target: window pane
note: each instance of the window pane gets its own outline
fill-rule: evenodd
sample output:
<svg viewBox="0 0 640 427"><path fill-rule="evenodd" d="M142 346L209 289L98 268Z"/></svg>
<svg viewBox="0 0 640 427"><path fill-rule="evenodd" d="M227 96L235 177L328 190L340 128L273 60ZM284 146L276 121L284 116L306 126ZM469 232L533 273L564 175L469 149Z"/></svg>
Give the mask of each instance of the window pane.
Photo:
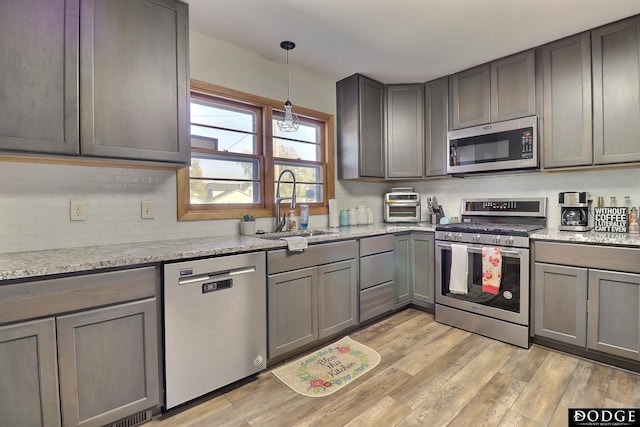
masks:
<svg viewBox="0 0 640 427"><path fill-rule="evenodd" d="M321 161L320 152L320 146L316 144L292 141L274 138L273 154L275 157L304 160L313 161Z"/></svg>
<svg viewBox="0 0 640 427"><path fill-rule="evenodd" d="M223 105L212 105L205 102L193 101L192 99L190 112L191 116L191 123L224 128L229 129L252 133L256 133L256 113L250 110L245 110Z"/></svg>
<svg viewBox="0 0 640 427"><path fill-rule="evenodd" d="M274 115L274 119L272 124L273 128L273 136L309 142L317 143L319 140L319 127L309 124L301 123L298 130L294 132L280 132L277 123L277 121L281 118Z"/></svg>
<svg viewBox="0 0 640 427"><path fill-rule="evenodd" d="M211 157L197 157L192 156L192 163L190 167L190 177L201 177L211 179L250 180L259 180L260 171L259 170L259 163L257 159L231 158L227 159Z"/></svg>
<svg viewBox="0 0 640 427"><path fill-rule="evenodd" d="M259 183L253 182L205 180L191 178L190 183L190 204L251 204L260 202L260 196Z"/></svg>
<svg viewBox="0 0 640 427"><path fill-rule="evenodd" d="M318 166L299 166L288 164L276 164L275 167L276 179L282 170L287 169L292 170L296 177L296 192L297 202L301 203L305 202L310 203L319 203L324 201L322 167ZM289 174L285 174L282 178L280 193L281 196L290 196L292 192L292 181Z"/></svg>
<svg viewBox="0 0 640 427"><path fill-rule="evenodd" d="M213 149L220 151L249 154L256 154L256 135L243 133L203 127L201 126L191 125L191 133L192 137L191 142L192 147L207 148Z"/></svg>

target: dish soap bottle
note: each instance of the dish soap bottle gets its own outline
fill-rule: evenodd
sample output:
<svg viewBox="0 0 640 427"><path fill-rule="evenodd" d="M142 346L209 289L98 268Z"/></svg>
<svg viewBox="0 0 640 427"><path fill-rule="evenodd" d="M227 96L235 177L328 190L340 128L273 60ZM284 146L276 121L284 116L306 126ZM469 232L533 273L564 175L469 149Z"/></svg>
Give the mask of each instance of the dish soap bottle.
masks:
<svg viewBox="0 0 640 427"><path fill-rule="evenodd" d="M294 210L290 210L289 213L288 226L288 230L291 231L296 231L297 229L297 221Z"/></svg>

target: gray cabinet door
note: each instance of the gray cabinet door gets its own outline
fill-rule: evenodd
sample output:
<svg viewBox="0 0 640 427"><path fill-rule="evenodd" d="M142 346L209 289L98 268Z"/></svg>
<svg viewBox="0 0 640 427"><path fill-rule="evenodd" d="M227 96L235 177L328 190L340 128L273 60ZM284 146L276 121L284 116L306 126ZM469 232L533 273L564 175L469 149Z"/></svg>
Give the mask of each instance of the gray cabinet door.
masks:
<svg viewBox="0 0 640 427"><path fill-rule="evenodd" d="M490 67L488 63L480 66L455 74L450 77L449 87L450 93L450 115L449 122L452 129L459 129L482 124L489 123L491 110L490 95L491 90Z"/></svg>
<svg viewBox="0 0 640 427"><path fill-rule="evenodd" d="M535 262L534 300L534 331L535 335L583 347L586 346L587 309L587 290L588 270L584 268L568 267Z"/></svg>
<svg viewBox="0 0 640 427"><path fill-rule="evenodd" d="M312 267L268 276L268 336L269 358L284 354L317 340L319 336L318 329L318 308L317 267Z"/></svg>
<svg viewBox="0 0 640 427"><path fill-rule="evenodd" d="M593 161L591 62L590 33L585 33L545 45L541 49L541 56L543 79L542 143L543 149L543 165L547 168L586 165L591 165Z"/></svg>
<svg viewBox="0 0 640 427"><path fill-rule="evenodd" d="M394 252L394 283L396 287L396 306L399 307L406 305L410 302L411 295L410 290L412 286L410 282L412 276L411 271L411 234L402 234L395 237Z"/></svg>
<svg viewBox="0 0 640 427"><path fill-rule="evenodd" d="M370 177L385 178L384 117L384 85L359 74L355 74L336 83L337 113L337 138L338 164L338 179L355 179L363 177Z"/></svg>
<svg viewBox="0 0 640 427"><path fill-rule="evenodd" d="M318 286L318 306L319 338L321 339L339 332L358 323L358 277L357 272L358 262L354 259L321 266L317 268Z"/></svg>
<svg viewBox="0 0 640 427"><path fill-rule="evenodd" d="M58 380L55 337L55 321L52 318L38 321L21 323L0 328L0 404L1 424L5 426L41 426L46 427L60 426L60 414L58 394Z"/></svg>
<svg viewBox="0 0 640 427"><path fill-rule="evenodd" d="M448 77L443 78L424 84L425 105L425 177L446 175L447 163L448 156L446 151L447 143L448 121L448 101L449 97L448 88Z"/></svg>
<svg viewBox="0 0 640 427"><path fill-rule="evenodd" d="M627 162L640 161L640 145L637 138L640 133L640 62L640 17L636 16L630 19L600 28L592 32L593 98L594 160L596 164L622 163Z"/></svg>
<svg viewBox="0 0 640 427"><path fill-rule="evenodd" d="M78 28L79 0L34 0L18 1L0 1L0 74L2 80L0 94L0 150L48 153L78 154L78 88L77 84L78 54Z"/></svg>
<svg viewBox="0 0 640 427"><path fill-rule="evenodd" d="M433 234L413 233L411 236L411 259L412 263L411 280L412 286L411 297L414 302L423 303L434 304L435 265L435 240Z"/></svg>
<svg viewBox="0 0 640 427"><path fill-rule="evenodd" d="M588 308L589 312L588 333L588 348L619 356L636 360L640 360L640 275L636 274L612 272L590 269L589 274L589 299Z"/></svg>
<svg viewBox="0 0 640 427"><path fill-rule="evenodd" d="M534 115L536 114L535 91L535 50L529 50L491 63L491 112L490 116L492 122L496 122Z"/></svg>
<svg viewBox="0 0 640 427"><path fill-rule="evenodd" d="M102 426L158 405L159 399L157 323L156 300L154 298L58 317L57 323L60 389L62 416L65 426Z"/></svg>
<svg viewBox="0 0 640 427"><path fill-rule="evenodd" d="M385 169L384 116L384 86L378 82L361 76L358 83L360 96L359 109L359 119L360 147L359 151L360 169L360 177L384 177Z"/></svg>
<svg viewBox="0 0 640 427"><path fill-rule="evenodd" d="M422 84L408 84L406 85L390 85L386 87L387 95L387 178L395 178L422 177L424 173L424 100Z"/></svg>
<svg viewBox="0 0 640 427"><path fill-rule="evenodd" d="M81 0L80 17L80 61L81 151L83 155L102 157L159 161L186 164L190 158L188 123L189 86L188 81L188 6L184 3L172 0Z"/></svg>

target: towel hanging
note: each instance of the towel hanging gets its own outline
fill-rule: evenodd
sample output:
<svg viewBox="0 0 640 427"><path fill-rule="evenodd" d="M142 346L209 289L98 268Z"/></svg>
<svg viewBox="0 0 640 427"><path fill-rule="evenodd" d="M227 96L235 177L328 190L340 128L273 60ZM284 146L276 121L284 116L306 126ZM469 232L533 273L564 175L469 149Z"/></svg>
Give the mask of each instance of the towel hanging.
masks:
<svg viewBox="0 0 640 427"><path fill-rule="evenodd" d="M449 292L456 294L468 294L468 256L467 245L451 244L452 258L451 263L449 287Z"/></svg>
<svg viewBox="0 0 640 427"><path fill-rule="evenodd" d="M502 258L500 249L495 247L482 247L482 291L488 293L496 295L499 293L502 275Z"/></svg>

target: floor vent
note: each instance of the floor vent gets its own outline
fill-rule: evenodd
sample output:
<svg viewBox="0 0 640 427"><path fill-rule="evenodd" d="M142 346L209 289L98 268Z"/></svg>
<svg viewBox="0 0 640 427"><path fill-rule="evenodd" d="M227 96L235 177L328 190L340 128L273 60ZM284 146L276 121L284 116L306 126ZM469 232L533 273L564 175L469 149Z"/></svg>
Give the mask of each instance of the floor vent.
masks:
<svg viewBox="0 0 640 427"><path fill-rule="evenodd" d="M132 427L137 426L151 420L152 416L151 410L138 413L116 422L108 425L107 427Z"/></svg>

